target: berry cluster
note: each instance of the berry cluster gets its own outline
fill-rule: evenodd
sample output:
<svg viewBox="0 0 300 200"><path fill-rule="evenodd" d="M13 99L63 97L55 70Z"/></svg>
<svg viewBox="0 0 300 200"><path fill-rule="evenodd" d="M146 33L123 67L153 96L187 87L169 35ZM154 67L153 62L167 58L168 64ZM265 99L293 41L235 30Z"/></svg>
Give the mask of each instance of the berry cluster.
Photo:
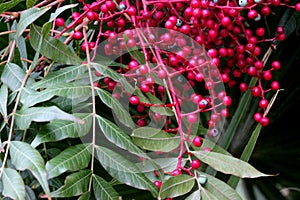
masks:
<svg viewBox="0 0 300 200"><path fill-rule="evenodd" d="M219 126L230 114L226 107L231 106L234 100L222 89L217 89L224 85L229 89L237 86L242 93L250 90L253 97L260 98L258 102L259 112L254 113L254 120L263 126L267 126L269 122L266 112L270 103L266 97L266 93L280 90L280 83L273 79L272 73L279 70L281 65L279 60L268 61L271 50L276 47L276 42L284 40L286 36L284 28L279 26L274 37L268 37L266 28L260 23L263 17L271 16L271 10L279 6L283 6L300 11L300 3L289 5L289 0L229 0L164 0L160 1L150 0L133 1L125 0L88 2L80 0L81 9L72 13L71 18L67 20L60 17L55 20L55 27L59 30L55 37L60 38L65 37L65 43L75 40L79 45L81 54L92 55L90 59L92 62L100 51L104 51L104 55L108 57L117 57L117 62L123 66L111 66L111 68L128 79L128 82L138 88L140 92L130 94L124 89L113 94L116 99L127 98L132 109L131 113L136 122L137 126L145 126L153 120L157 122L163 122L163 131L180 135L182 143L190 143L195 148L202 147L202 137L198 136L192 137L192 126L200 123L209 130L207 135L213 138L219 135ZM184 145L180 145L181 150L177 167L168 174L175 176L185 172L193 176L193 169L198 169L202 164L190 154L190 167L183 167L181 161ZM117 83L109 77L105 77L99 81L95 82L94 87L107 88L111 93L115 90ZM255 86L241 80L246 76L257 79ZM89 36L86 32L89 26L98 27L98 31ZM191 109L187 112L182 112L183 104L190 104ZM174 112L175 115L162 115L162 108L164 113L168 111ZM199 119L200 114L207 116L207 122ZM149 102L144 100L144 95L156 100ZM157 180L153 183L160 189L162 182ZM102 74L96 71L96 76L102 77Z"/></svg>

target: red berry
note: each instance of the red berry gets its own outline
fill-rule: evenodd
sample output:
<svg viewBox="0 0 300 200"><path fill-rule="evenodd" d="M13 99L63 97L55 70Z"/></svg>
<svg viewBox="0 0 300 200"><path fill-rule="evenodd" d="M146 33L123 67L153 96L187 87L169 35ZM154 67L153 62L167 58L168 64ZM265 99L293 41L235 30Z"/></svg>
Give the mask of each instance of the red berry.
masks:
<svg viewBox="0 0 300 200"><path fill-rule="evenodd" d="M230 96L225 96L222 100L223 104L226 106L230 106L232 104L232 100Z"/></svg>
<svg viewBox="0 0 300 200"><path fill-rule="evenodd" d="M91 21L97 20L98 16L98 14L97 13L93 11L89 11L88 13L87 11L86 17Z"/></svg>
<svg viewBox="0 0 300 200"><path fill-rule="evenodd" d="M242 82L244 83L240 83L240 87L239 85L241 91L243 92L247 91L248 87L246 83Z"/></svg>
<svg viewBox="0 0 300 200"><path fill-rule="evenodd" d="M222 18L221 22L222 26L226 27L230 25L231 23L231 19L228 17L226 16Z"/></svg>
<svg viewBox="0 0 300 200"><path fill-rule="evenodd" d="M259 102L259 107L263 109L265 109L268 105L269 103L267 99L261 99Z"/></svg>
<svg viewBox="0 0 300 200"><path fill-rule="evenodd" d="M73 35L73 37L75 40L79 40L82 39L83 35L81 31L75 31Z"/></svg>
<svg viewBox="0 0 300 200"><path fill-rule="evenodd" d="M130 104L134 105L138 105L140 103L139 98L140 97L135 96L131 96L129 100Z"/></svg>
<svg viewBox="0 0 300 200"><path fill-rule="evenodd" d="M137 125L141 127L145 126L147 123L144 119L138 119L137 121Z"/></svg>
<svg viewBox="0 0 300 200"><path fill-rule="evenodd" d="M133 16L135 15L137 11L135 7L134 6L130 6L127 10L128 15Z"/></svg>
<svg viewBox="0 0 300 200"><path fill-rule="evenodd" d="M259 122L262 117L261 113L257 113L259 112L255 113L253 117L256 122Z"/></svg>
<svg viewBox="0 0 300 200"><path fill-rule="evenodd" d="M100 88L101 86L99 82L97 81L98 82L94 82L93 85L95 87Z"/></svg>
<svg viewBox="0 0 300 200"><path fill-rule="evenodd" d="M195 147L201 147L201 146L203 142L203 141L202 137L197 136L195 137L194 138L192 142Z"/></svg>
<svg viewBox="0 0 300 200"><path fill-rule="evenodd" d="M56 18L55 21L55 25L59 27L61 26L65 26L64 25L65 22L63 18Z"/></svg>
<svg viewBox="0 0 300 200"><path fill-rule="evenodd" d="M265 29L261 27L259 28L257 28L256 31L256 35L262 37L263 37L265 33Z"/></svg>
<svg viewBox="0 0 300 200"><path fill-rule="evenodd" d="M194 160L192 160L191 165L192 168L194 169L198 169L201 165L201 164L200 160L196 159Z"/></svg>
<svg viewBox="0 0 300 200"><path fill-rule="evenodd" d="M271 10L268 6L264 6L261 10L261 14L265 16L269 15L271 11Z"/></svg>
<svg viewBox="0 0 300 200"><path fill-rule="evenodd" d="M248 13L248 18L251 19L255 19L258 15L257 11L255 10L250 10Z"/></svg>
<svg viewBox="0 0 300 200"><path fill-rule="evenodd" d="M252 96L257 97L261 94L261 90L260 87L256 86L254 86L251 91Z"/></svg>
<svg viewBox="0 0 300 200"><path fill-rule="evenodd" d="M154 180L154 184L159 190L161 188L162 182L158 180L156 180L155 182Z"/></svg>
<svg viewBox="0 0 300 200"><path fill-rule="evenodd" d="M190 123L194 123L198 121L198 116L195 114L189 114L187 117L187 121Z"/></svg>
<svg viewBox="0 0 300 200"><path fill-rule="evenodd" d="M295 6L296 11L299 12L300 12L300 3L297 3Z"/></svg>
<svg viewBox="0 0 300 200"><path fill-rule="evenodd" d="M262 117L259 121L259 123L263 126L267 126L269 123L269 118L265 117Z"/></svg>
<svg viewBox="0 0 300 200"><path fill-rule="evenodd" d="M280 62L278 61L273 61L271 65L274 70L279 70L281 66Z"/></svg>
<svg viewBox="0 0 300 200"><path fill-rule="evenodd" d="M271 86L272 90L276 90L275 91L279 89L280 87L280 85L278 81L273 81L271 84Z"/></svg>
<svg viewBox="0 0 300 200"><path fill-rule="evenodd" d="M266 80L271 80L272 78L272 74L270 70L266 71L264 71L263 74L263 78Z"/></svg>

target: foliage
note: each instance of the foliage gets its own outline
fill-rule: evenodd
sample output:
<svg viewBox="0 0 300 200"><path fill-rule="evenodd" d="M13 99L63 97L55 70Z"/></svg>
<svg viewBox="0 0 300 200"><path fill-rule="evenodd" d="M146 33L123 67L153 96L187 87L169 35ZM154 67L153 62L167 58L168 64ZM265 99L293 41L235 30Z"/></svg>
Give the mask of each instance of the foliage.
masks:
<svg viewBox="0 0 300 200"><path fill-rule="evenodd" d="M253 187L261 188L259 194L269 199L296 199L299 194L293 192L299 190L298 153L298 144L293 144L296 127L282 136L280 131L275 133L273 129L289 129L290 124L285 120L291 116L290 111L299 101L297 81L299 74L293 67L299 64L299 46L286 50L286 46L299 42L299 13L294 2L286 1L280 6L274 6L272 1L249 1L248 7L239 6L236 1L209 1L208 6L218 14L231 6L239 12L239 17L244 17L238 25L254 32L262 25L268 33L259 42L261 52L255 58L269 68L255 76L239 67L224 67L230 59L225 56L219 60L212 56L213 43L218 50L224 46L236 50L226 39L218 47L217 40L203 42L191 33L179 28L173 33L187 44L178 47L179 42L165 44L166 30L150 27L143 19L142 8L163 10L165 6L170 6L167 11L177 8L181 15L174 11L174 15L183 16L183 8L191 6L193 1L135 1L113 1L79 2L57 0L51 1L24 0L0 2L0 78L0 125L1 141L0 195L4 199L95 199L99 200L132 199L223 199L238 200L243 198L237 188L239 182L245 183L247 199L257 199ZM250 20L248 10L261 8L263 6L272 8L274 20L267 15L261 20ZM201 52L195 53L200 64L194 67L180 50L187 45ZM268 106L263 107L251 90L255 86L267 89L258 97L270 100ZM273 77L282 83L279 89L271 84L265 71L273 71ZM247 42L243 31L232 38L236 43ZM276 156L287 157L284 163L273 163ZM271 69L274 61L280 60L282 69ZM255 112L270 123L252 119ZM192 139L199 135L204 142L197 146ZM204 80L197 81L196 73L202 75L209 71ZM239 89L239 83L247 83L247 90ZM201 166L193 166L193 160L201 160ZM162 18L156 28L163 24L170 31ZM119 29L109 24L115 19ZM187 20L183 18L176 21L187 24ZM106 15L103 5L111 9ZM278 31L278 26L283 27L284 32ZM283 148L272 149L274 144ZM219 87L218 94L211 91ZM212 90L207 82L215 85ZM127 31L135 27L135 33ZM223 77L213 76L210 72L217 74ZM122 20L128 20L121 27ZM123 46L113 48L112 44ZM293 166L288 169L289 161ZM178 68L180 64L187 68ZM230 81L224 80L230 75ZM178 56L178 51L185 60ZM287 138L283 145L282 138ZM184 49L193 52L192 48ZM211 25L205 25L204 30ZM287 99L287 104L281 98Z"/></svg>

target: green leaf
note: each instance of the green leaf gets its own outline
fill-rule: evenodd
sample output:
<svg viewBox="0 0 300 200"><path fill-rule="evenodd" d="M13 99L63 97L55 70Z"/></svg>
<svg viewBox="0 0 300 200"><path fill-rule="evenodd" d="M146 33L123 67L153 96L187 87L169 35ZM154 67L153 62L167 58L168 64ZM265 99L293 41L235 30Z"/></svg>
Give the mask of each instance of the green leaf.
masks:
<svg viewBox="0 0 300 200"><path fill-rule="evenodd" d="M170 157L172 158L159 158L155 159L147 160L146 159L141 162L140 162L136 164L141 171L145 173L145 172L149 172L153 173L154 170L157 170L162 169L167 172L167 171L171 171L174 170L175 167L178 162L178 158ZM183 165L185 164L186 160L187 159L183 159L182 161ZM154 163L156 164L153 164Z"/></svg>
<svg viewBox="0 0 300 200"><path fill-rule="evenodd" d="M260 172L248 163L234 157L226 155L219 153L213 152L195 151L191 151L191 153L201 160L203 162L207 164L216 170L221 172L225 174L230 174L243 178L254 178L266 176L271 176Z"/></svg>
<svg viewBox="0 0 300 200"><path fill-rule="evenodd" d="M172 135L162 130L157 129L149 127L141 127L134 130L133 129L132 136L131 134L134 143L140 147L146 150L154 151L169 152L173 150L179 146L180 144L180 138L181 137Z"/></svg>
<svg viewBox="0 0 300 200"><path fill-rule="evenodd" d="M26 194L26 198L24 199L29 200L36 200L37 199L36 196L34 192L30 187L26 185L25 188Z"/></svg>
<svg viewBox="0 0 300 200"><path fill-rule="evenodd" d="M193 145L193 149L198 150L202 150L206 148L208 148L212 149L213 152L215 152L223 154L230 156L232 155L227 151L218 145L216 142L211 140L212 139L207 138L203 138L203 143L200 148L198 148L194 146Z"/></svg>
<svg viewBox="0 0 300 200"><path fill-rule="evenodd" d="M25 0L10 0L12 1L5 2L0 4L0 14L12 8L13 8L21 2Z"/></svg>
<svg viewBox="0 0 300 200"><path fill-rule="evenodd" d="M44 78L42 80L35 83L30 87L33 89L35 89L53 87L62 84L68 83L72 81L80 79L84 77L85 77L86 73L85 73L87 69L86 66L82 65L77 65L79 66L74 66L66 67L56 71L54 71L50 73Z"/></svg>
<svg viewBox="0 0 300 200"><path fill-rule="evenodd" d="M4 168L3 171L2 177L3 189L3 196L13 198L11 199L18 200L23 200L25 197L25 186L22 178L18 172L16 170L8 168Z"/></svg>
<svg viewBox="0 0 300 200"><path fill-rule="evenodd" d="M185 194L189 192L193 187L195 183L195 178L189 175L184 174L180 174L182 175L173 176L169 178L165 181L163 182L160 190L159 197L163 199L168 197L171 198L180 196Z"/></svg>
<svg viewBox="0 0 300 200"><path fill-rule="evenodd" d="M246 162L248 162L252 154L258 138L259 137L262 126L259 124L258 124L251 135L251 136L246 146L243 151L242 155L241 155L240 159ZM227 183L233 188L236 188L240 179L240 178L235 176L231 176L228 181Z"/></svg>
<svg viewBox="0 0 300 200"><path fill-rule="evenodd" d="M40 53L46 57L56 62L61 64L74 65L79 65L82 61L68 46L58 39L55 38L48 35L45 38L42 42ZM30 28L30 43L32 47L36 50L38 47L39 41L42 36L41 28L32 24Z"/></svg>
<svg viewBox="0 0 300 200"><path fill-rule="evenodd" d="M26 7L29 8L33 7L38 1L39 0L26 0Z"/></svg>
<svg viewBox="0 0 300 200"><path fill-rule="evenodd" d="M130 137L121 129L116 125L110 121L97 115L97 119L100 127L103 133L108 140L115 145L123 149L127 150L132 153L140 156L146 158L148 158L144 151L143 151L133 143Z"/></svg>
<svg viewBox="0 0 300 200"><path fill-rule="evenodd" d="M70 9L75 7L79 4L67 4L69 5L65 5L61 7L59 7L58 10L57 8L53 14L52 12L50 18L48 22L51 22L55 20L60 14L68 9ZM36 0L31 0L34 1ZM30 0L26 0L28 1Z"/></svg>
<svg viewBox="0 0 300 200"><path fill-rule="evenodd" d="M43 8L30 8L21 12L20 20L16 31L16 36L15 34L16 39L21 36L21 35L27 27L49 10L52 7L45 7ZM34 38L30 37L30 41L33 39L37 39L39 38ZM31 37L31 34L30 35Z"/></svg>
<svg viewBox="0 0 300 200"><path fill-rule="evenodd" d="M139 189L148 190L151 192L153 196L157 196L157 189L154 185L144 174L140 172L136 165L131 162L120 155L111 150L104 147L96 146L97 156L97 157L101 164L111 176L117 179L121 182L131 186Z"/></svg>
<svg viewBox="0 0 300 200"><path fill-rule="evenodd" d="M185 200L200 200L201 199L201 195L200 190L197 190L195 191L186 198Z"/></svg>
<svg viewBox="0 0 300 200"><path fill-rule="evenodd" d="M34 105L48 100L55 96L58 96L73 99L86 97L90 97L91 95L91 86L89 85L81 85L74 83L64 83L66 84L56 85L56 86L52 88L48 88L39 92L31 92L28 94L22 96L21 101L25 107L29 107Z"/></svg>
<svg viewBox="0 0 300 200"><path fill-rule="evenodd" d="M10 155L12 163L16 168L18 170L29 170L39 182L43 189L46 194L49 194L50 192L47 180L47 174L45 168L44 161L42 157L39 152L28 144L23 142L17 141L12 141L9 149L10 151Z"/></svg>
<svg viewBox="0 0 300 200"><path fill-rule="evenodd" d="M200 194L201 198L201 200L220 200L213 194L215 193L212 193L204 188L201 188L200 192L201 196Z"/></svg>
<svg viewBox="0 0 300 200"><path fill-rule="evenodd" d="M91 170L84 170L77 172L70 175L66 177L65 183L66 184L57 190L52 192L51 193L51 197L72 197L80 195L88 191L88 187L92 173Z"/></svg>
<svg viewBox="0 0 300 200"><path fill-rule="evenodd" d="M93 188L96 200L117 200L119 199L119 195L118 194L112 186L102 178L96 175L93 175Z"/></svg>
<svg viewBox="0 0 300 200"><path fill-rule="evenodd" d="M110 108L111 108L118 120L126 126L132 129L136 128L135 127L135 125L129 113L116 98L113 97L112 94L102 89L98 88L96 90L98 95L104 104L105 104Z"/></svg>
<svg viewBox="0 0 300 200"><path fill-rule="evenodd" d="M92 123L92 114L90 113L86 114L82 113L75 113L74 116L83 121L84 121L84 124L80 124L76 122L72 121L64 120L54 120L42 127L39 131L34 139L31 144L31 146L36 147L40 144L46 142L50 142L62 140L66 138L76 138L81 137L87 134L90 130Z"/></svg>
<svg viewBox="0 0 300 200"><path fill-rule="evenodd" d="M85 192L87 193L83 193L78 199L79 200L90 200L91 198L91 193L89 192Z"/></svg>
<svg viewBox="0 0 300 200"><path fill-rule="evenodd" d="M153 112L158 113L165 116L173 116L174 114L174 113L170 108L166 107L155 106L151 106L150 108ZM159 99L150 93L149 92L145 95L149 98L150 102L150 103L155 104L163 104Z"/></svg>
<svg viewBox="0 0 300 200"><path fill-rule="evenodd" d="M4 84L3 84L0 89L0 115L1 113L4 119L4 121L7 121L7 103L8 93L8 89L6 85Z"/></svg>
<svg viewBox="0 0 300 200"><path fill-rule="evenodd" d="M59 154L55 157L47 162L46 165L46 169L48 173L48 179L50 179L56 177L65 172L70 171L75 171L86 168L89 164L91 157L91 149L92 145L90 144L87 145L83 144L77 144L79 145L72 146L66 149Z"/></svg>
<svg viewBox="0 0 300 200"><path fill-rule="evenodd" d="M91 63L92 67L97 71L101 73L102 75L107 76L114 80L114 81L119 82L123 77L122 75L116 72L112 69L107 66L103 65L99 63L93 63L95 62Z"/></svg>
<svg viewBox="0 0 300 200"><path fill-rule="evenodd" d="M235 190L227 184L219 179L216 178L208 174L200 172L198 172L198 174L206 176L208 178L206 184L205 182L204 188L208 191L213 194L218 198L216 199L229 200L242 200L241 196L238 194L236 190Z"/></svg>
<svg viewBox="0 0 300 200"><path fill-rule="evenodd" d="M1 76L1 81L8 86L10 90L14 92L20 88L24 79L26 75L26 73L22 68L17 65L13 63L8 63L6 64ZM29 77L26 82L25 87L26 85L30 85L35 82L34 81L33 79Z"/></svg>
<svg viewBox="0 0 300 200"><path fill-rule="evenodd" d="M73 121L82 124L85 122L81 120L72 115L65 112L61 110L55 106L51 106L49 107L35 107L27 108L17 111L15 115L15 122L19 129L23 130L29 128L30 125L32 121L39 122L46 122L51 121L57 119Z"/></svg>

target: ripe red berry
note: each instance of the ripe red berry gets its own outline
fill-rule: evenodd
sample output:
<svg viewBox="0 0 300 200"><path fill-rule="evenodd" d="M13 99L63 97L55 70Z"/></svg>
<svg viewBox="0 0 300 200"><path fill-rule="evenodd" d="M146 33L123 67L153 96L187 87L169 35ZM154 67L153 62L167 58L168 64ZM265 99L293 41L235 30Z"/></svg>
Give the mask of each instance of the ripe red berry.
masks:
<svg viewBox="0 0 300 200"><path fill-rule="evenodd" d="M228 17L226 16L222 18L221 22L222 26L226 27L230 25L231 23L231 19Z"/></svg>
<svg viewBox="0 0 300 200"><path fill-rule="evenodd" d="M269 118L265 117L262 117L259 121L259 123L263 126L267 126L269 123Z"/></svg>
<svg viewBox="0 0 300 200"><path fill-rule="evenodd" d="M242 84L241 82L239 87L242 92L248 91L247 90L248 88L247 84L243 82Z"/></svg>
<svg viewBox="0 0 300 200"><path fill-rule="evenodd" d="M230 106L232 104L232 100L230 96L225 96L222 100L223 104L226 106Z"/></svg>
<svg viewBox="0 0 300 200"><path fill-rule="evenodd" d="M263 78L266 80L271 80L272 78L272 74L270 70L266 70L268 71L264 71L263 74Z"/></svg>
<svg viewBox="0 0 300 200"><path fill-rule="evenodd" d="M156 180L155 182L154 180L154 184L159 190L161 188L162 182L158 180Z"/></svg>
<svg viewBox="0 0 300 200"><path fill-rule="evenodd" d="M73 35L73 37L75 40L79 40L82 39L83 35L81 31L75 31Z"/></svg>
<svg viewBox="0 0 300 200"><path fill-rule="evenodd" d="M195 114L191 114L187 115L187 121L190 123L194 123L198 121L198 116Z"/></svg>
<svg viewBox="0 0 300 200"><path fill-rule="evenodd" d="M259 107L263 109L265 109L268 105L269 103L267 99L261 99L259 102Z"/></svg>
<svg viewBox="0 0 300 200"><path fill-rule="evenodd" d="M251 91L252 96L257 97L261 94L261 90L260 87L256 86L254 86Z"/></svg>
<svg viewBox="0 0 300 200"><path fill-rule="evenodd" d="M197 136L195 137L194 138L192 142L195 147L201 147L201 146L203 142L203 141L202 137Z"/></svg>
<svg viewBox="0 0 300 200"><path fill-rule="evenodd" d="M63 18L56 18L55 21L55 25L59 27L64 26L64 24L65 22Z"/></svg>
<svg viewBox="0 0 300 200"><path fill-rule="evenodd" d="M134 105L138 105L140 102L139 97L137 96L131 96L129 100L130 104Z"/></svg>
<svg viewBox="0 0 300 200"><path fill-rule="evenodd" d="M192 168L194 169L198 169L201 165L201 164L200 160L196 159L194 160L192 160L191 165Z"/></svg>
<svg viewBox="0 0 300 200"><path fill-rule="evenodd" d="M278 61L273 61L271 65L271 67L275 70L279 70L281 66L280 62Z"/></svg>
<svg viewBox="0 0 300 200"><path fill-rule="evenodd" d="M296 11L299 12L300 12L300 3L297 3L295 6Z"/></svg>
<svg viewBox="0 0 300 200"><path fill-rule="evenodd" d="M280 85L278 81L273 81L271 84L271 86L272 90L276 90L275 91L279 89L280 87Z"/></svg>
<svg viewBox="0 0 300 200"><path fill-rule="evenodd" d="M92 21L97 20L98 16L98 14L97 13L93 11L89 11L88 13L87 11L86 17L90 20Z"/></svg>
<svg viewBox="0 0 300 200"><path fill-rule="evenodd" d="M141 127L145 126L147 123L144 119L138 119L137 121L137 125Z"/></svg>
<svg viewBox="0 0 300 200"><path fill-rule="evenodd" d="M262 114L258 112L254 114L253 117L256 122L259 122L262 117Z"/></svg>

